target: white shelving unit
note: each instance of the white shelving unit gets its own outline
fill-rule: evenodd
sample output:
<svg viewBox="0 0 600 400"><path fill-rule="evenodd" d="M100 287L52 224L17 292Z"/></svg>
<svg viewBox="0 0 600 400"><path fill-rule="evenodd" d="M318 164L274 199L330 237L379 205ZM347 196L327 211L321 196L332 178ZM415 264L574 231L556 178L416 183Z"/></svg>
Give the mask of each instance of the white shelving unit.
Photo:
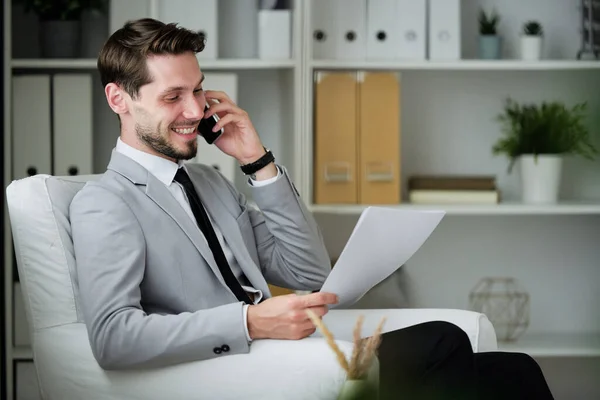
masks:
<svg viewBox="0 0 600 400"><path fill-rule="evenodd" d="M600 357L600 335L580 334L548 334L546 335L532 335L511 343L499 343L499 350L511 352L523 352L535 357L578 357L585 358Z"/></svg>
<svg viewBox="0 0 600 400"><path fill-rule="evenodd" d="M600 204L596 203L591 203L587 204L583 203L564 203L556 205L533 205L518 203L502 203L494 205L429 205L413 204L385 205L383 206L394 208L410 210L444 210L447 215L478 215L482 216L505 215L600 215ZM360 214L368 205L347 205L343 204L331 205L313 205L311 207L311 211L315 213L322 213L346 215L355 215Z"/></svg>
<svg viewBox="0 0 600 400"><path fill-rule="evenodd" d="M468 59L453 61L439 61L435 60L417 61L355 61L333 60L319 60L311 60L310 65L313 69L324 70L354 69L375 70L414 70L419 71L428 70L481 71L549 71L572 70L600 70L600 66L597 61L569 60L547 60L533 61L511 60L486 60Z"/></svg>
<svg viewBox="0 0 600 400"><path fill-rule="evenodd" d="M454 61L408 61L324 60L312 58L312 0L295 0L292 37L293 58L288 60L230 59L200 60L202 71L234 71L239 77L239 104L248 111L263 140L290 171L301 194L319 221L332 257L339 254L361 211L368 205L358 204L312 204L313 170L313 72L324 70L390 70L400 72L402 85L402 178L414 173L495 173L507 199L498 205L417 205L404 203L386 206L404 209L445 209L449 215L405 269L412 283L411 304L418 307L466 308L468 292L482 276L515 275L532 293L532 322L526 334L516 342L499 344L502 351L522 351L537 357L552 358L574 357L589 358L600 357L600 315L588 305L600 301L600 290L590 283L600 281L600 251L595 238L600 236L600 162L569 160L565 165L563 199L558 205L526 205L519 202L517 177L506 173L506 159L491 157L490 146L500 133L492 120L507 94L523 100L537 100L557 97L570 102L589 100L591 115L600 109L600 60L573 60L579 45L577 29L566 25L577 22L578 1L549 0L487 0L463 1L463 59ZM547 27L548 39L556 57L535 62L526 62L515 59L479 60L475 58L476 12L479 6L496 7L503 17L502 31L505 35L509 57L513 51L520 24L526 19L540 18ZM62 59L12 58L12 2L4 2L5 34L4 102L6 118L4 122L4 185L11 183L11 77L15 74L34 71L96 71L96 59ZM9 222L5 212L5 306L7 399L13 398L14 362L32 360L31 348L13 345L13 264ZM95 172L103 172L116 136L114 126L107 123L111 113L98 104L95 108L94 146ZM236 186L247 193L242 176L235 180ZM96 91L93 99L104 102L101 91ZM600 119L595 118L595 127L600 129Z"/></svg>
<svg viewBox="0 0 600 400"><path fill-rule="evenodd" d="M530 294L530 326L516 342L499 342L500 351L524 352L538 359L547 370L549 383L557 398L594 398L600 391L596 378L582 378L575 389L569 382L580 376L560 368L565 359L585 366L573 371L600 366L600 316L593 306L600 298L597 283L600 279L600 249L597 243L600 232L600 160L565 159L560 203L553 205L531 205L520 202L518 170L507 174L508 159L492 156L491 147L501 133L494 119L508 96L521 101L560 100L570 104L587 100L592 127L596 132L596 143L600 148L600 120L597 112L600 108L600 60L577 60L576 55L580 45L579 26L579 1L545 0L478 0L461 2L461 37L462 59L445 61L423 60L349 60L313 58L313 32L309 18L303 22L307 33L304 48L306 59L303 130L302 158L308 161L303 165L301 189L320 225L332 258L339 256L361 213L369 204L313 204L313 74L318 71L393 71L399 73L401 88L401 171L403 203L382 206L410 210L444 209L448 215L426 243L400 271L408 304L412 307L468 308L468 293L482 277L514 276ZM406 178L414 174L440 175L446 173L495 175L503 195L500 205L424 205L407 203ZM502 18L499 29L504 41L504 60L477 60L477 13L480 7L497 10ZM518 60L518 40L522 23L533 19L540 20L545 29L545 56L539 61ZM304 15L311 17L313 1L304 2Z"/></svg>
<svg viewBox="0 0 600 400"><path fill-rule="evenodd" d="M201 60L202 70L263 70L294 69L297 64L296 60L277 60L245 59L219 59L215 60ZM10 66L14 69L42 70L52 69L56 70L69 69L95 70L97 68L96 59L77 59L73 60L57 59L13 59Z"/></svg>

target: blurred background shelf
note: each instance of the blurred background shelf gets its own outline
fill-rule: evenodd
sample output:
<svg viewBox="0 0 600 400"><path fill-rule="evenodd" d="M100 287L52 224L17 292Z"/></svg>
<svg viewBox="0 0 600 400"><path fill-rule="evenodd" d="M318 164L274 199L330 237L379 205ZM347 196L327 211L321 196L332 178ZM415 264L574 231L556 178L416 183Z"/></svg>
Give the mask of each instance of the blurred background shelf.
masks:
<svg viewBox="0 0 600 400"><path fill-rule="evenodd" d="M33 359L33 355L31 347L25 346L16 346L18 347L13 347L13 359L18 360L31 360Z"/></svg>
<svg viewBox="0 0 600 400"><path fill-rule="evenodd" d="M534 357L600 357L600 333L595 334L591 333L587 334L566 334L549 334L529 335L525 334L515 342L499 342L498 346L500 351L517 352L523 352Z"/></svg>
<svg viewBox="0 0 600 400"><path fill-rule="evenodd" d="M600 215L600 202L596 203L562 203L551 205L539 205L516 203L504 203L488 205L431 205L413 204L383 205L372 205L377 206L409 210L444 210L450 215L557 215ZM346 204L316 205L314 204L309 207L315 213L344 214L359 214L370 205L350 205Z"/></svg>
<svg viewBox="0 0 600 400"><path fill-rule="evenodd" d="M278 60L246 59L218 59L214 60L199 60L201 69L206 70L225 70L268 69L285 69L292 68L296 65L296 61L292 59ZM68 69L95 70L97 61L96 59L13 59L11 62L12 69Z"/></svg>
<svg viewBox="0 0 600 400"><path fill-rule="evenodd" d="M534 61L512 60L466 60L438 61L433 60L415 61L394 61L372 60L367 61L333 60L312 60L311 65L313 69L325 70L354 69L377 70L455 70L459 71L466 70L493 71L502 70L511 71L568 70L600 70L600 61L586 60L544 60Z"/></svg>

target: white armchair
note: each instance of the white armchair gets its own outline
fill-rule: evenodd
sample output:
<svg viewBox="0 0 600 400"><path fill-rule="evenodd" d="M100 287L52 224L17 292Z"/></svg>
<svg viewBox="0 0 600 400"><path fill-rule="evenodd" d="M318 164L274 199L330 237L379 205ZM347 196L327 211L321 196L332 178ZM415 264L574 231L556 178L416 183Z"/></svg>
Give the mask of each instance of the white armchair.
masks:
<svg viewBox="0 0 600 400"><path fill-rule="evenodd" d="M156 369L135 371L105 371L98 366L91 351L79 304L77 278L68 212L70 201L86 181L97 176L61 177L38 175L12 182L7 189L7 200L18 268L31 337L33 356L43 399L111 399L221 399L335 399L345 379L344 373L338 365L332 352L318 335L301 341L256 341L251 347L250 353ZM429 320L445 320L455 323L468 333L475 351L496 350L496 337L493 327L484 315L463 310L411 309L387 310L332 310L325 318L325 322L337 337L342 350L351 352L351 343L343 339L351 339L353 326L359 313L366 315L365 329L372 329L383 315L387 316L386 330L396 329ZM377 365L373 365L373 379L377 380Z"/></svg>

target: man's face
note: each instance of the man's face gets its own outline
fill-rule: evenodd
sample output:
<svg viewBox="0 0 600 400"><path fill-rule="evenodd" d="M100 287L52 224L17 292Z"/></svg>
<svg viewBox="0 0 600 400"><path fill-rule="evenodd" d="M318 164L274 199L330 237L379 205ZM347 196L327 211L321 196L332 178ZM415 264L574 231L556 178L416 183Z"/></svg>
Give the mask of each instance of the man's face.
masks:
<svg viewBox="0 0 600 400"><path fill-rule="evenodd" d="M131 113L137 138L141 145L154 154L174 160L187 160L195 157L197 150L197 127L202 117L206 101L202 87L203 75L199 67L197 59L192 52L180 55L161 55L148 58L147 65L152 82L140 88L138 97L132 101Z"/></svg>

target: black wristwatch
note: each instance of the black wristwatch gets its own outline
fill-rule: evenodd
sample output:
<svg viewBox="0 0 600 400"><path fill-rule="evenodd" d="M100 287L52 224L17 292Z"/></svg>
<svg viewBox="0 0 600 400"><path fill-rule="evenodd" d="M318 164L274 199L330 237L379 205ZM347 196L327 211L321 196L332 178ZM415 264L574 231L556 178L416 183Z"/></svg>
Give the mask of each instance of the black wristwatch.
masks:
<svg viewBox="0 0 600 400"><path fill-rule="evenodd" d="M269 150L265 148L266 153L264 155L254 162L240 166L242 172L246 175L252 175L269 164L270 163L275 161L273 153Z"/></svg>

